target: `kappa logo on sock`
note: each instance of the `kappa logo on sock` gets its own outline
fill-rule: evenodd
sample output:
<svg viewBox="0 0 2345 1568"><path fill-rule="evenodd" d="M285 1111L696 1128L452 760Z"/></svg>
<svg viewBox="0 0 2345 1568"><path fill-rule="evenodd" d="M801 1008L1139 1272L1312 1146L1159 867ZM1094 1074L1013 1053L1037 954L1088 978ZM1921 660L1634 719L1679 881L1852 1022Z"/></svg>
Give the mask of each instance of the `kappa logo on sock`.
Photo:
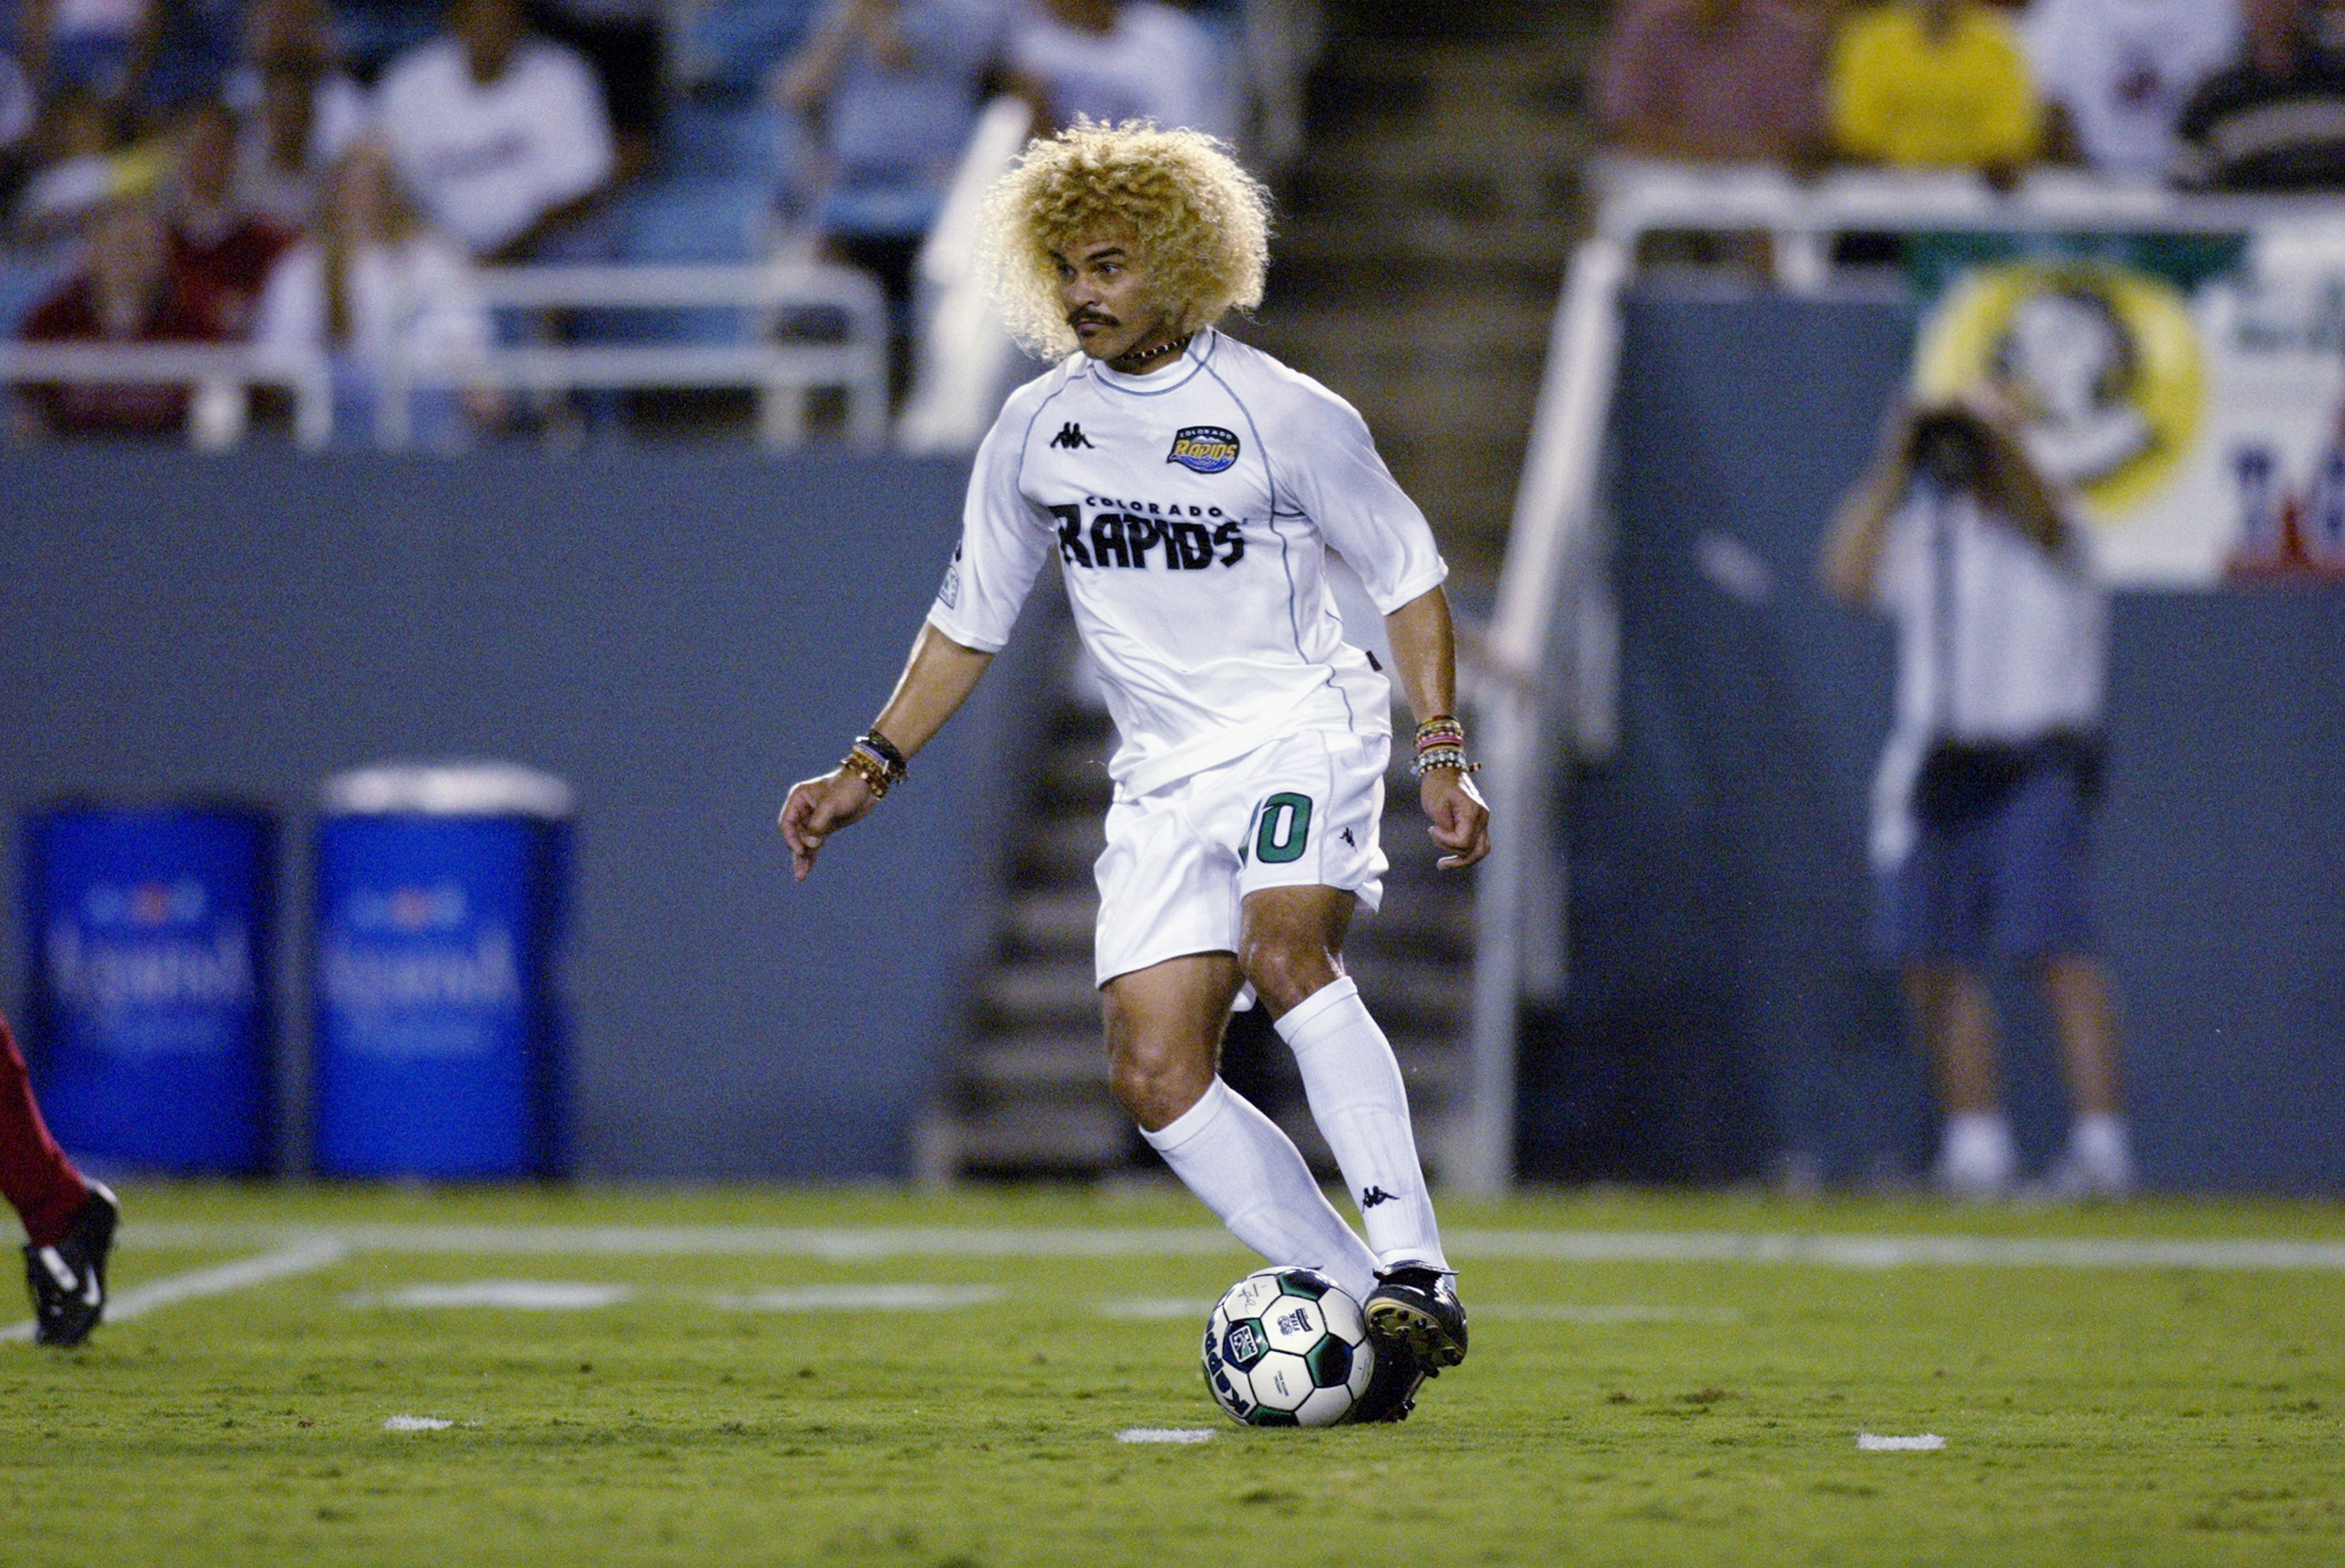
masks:
<svg viewBox="0 0 2345 1568"><path fill-rule="evenodd" d="M1346 827L1340 831L1339 835L1347 845L1357 846L1352 830Z"/></svg>
<svg viewBox="0 0 2345 1568"><path fill-rule="evenodd" d="M1365 1210L1387 1201L1396 1200L1398 1196L1386 1191L1380 1187L1372 1185L1360 1195L1360 1207Z"/></svg>

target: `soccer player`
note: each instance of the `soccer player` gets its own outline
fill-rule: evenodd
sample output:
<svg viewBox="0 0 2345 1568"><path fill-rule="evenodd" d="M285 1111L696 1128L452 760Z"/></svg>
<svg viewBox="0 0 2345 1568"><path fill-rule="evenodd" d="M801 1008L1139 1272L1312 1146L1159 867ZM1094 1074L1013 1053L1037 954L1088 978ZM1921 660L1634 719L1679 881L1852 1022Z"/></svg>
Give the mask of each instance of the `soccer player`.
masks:
<svg viewBox="0 0 2345 1568"><path fill-rule="evenodd" d="M106 1265L120 1209L110 1189L80 1175L50 1135L32 1092L27 1069L5 1017L0 1016L0 1192L16 1210L29 1238L25 1249L28 1283L36 1311L35 1337L37 1343L64 1347L79 1344L99 1322L106 1303Z"/></svg>
<svg viewBox="0 0 2345 1568"><path fill-rule="evenodd" d="M1012 394L975 458L959 544L892 697L837 769L792 788L779 821L801 880L829 836L868 814L979 683L1047 558L1057 555L1081 638L1101 673L1121 742L1101 858L1096 958L1114 1094L1180 1178L1244 1241L1274 1263L1316 1267L1361 1301L1382 1354L1355 1420L1402 1420L1423 1378L1464 1360L1468 1336L1414 1142L1404 1086L1392 1049L1341 966L1341 945L1356 907L1376 908L1386 863L1377 841L1390 738L1390 688L1373 658L1345 642L1327 578L1329 550L1340 551L1383 610L1402 688L1419 720L1413 768L1443 868L1470 866L1487 853L1487 820L1452 711L1456 663L1443 562L1424 517L1391 478L1356 411L1312 379L1216 330L1221 317L1260 301L1267 249L1267 193L1210 138L1193 132L1081 124L1030 148L990 196L990 247L1011 329L1058 366ZM1216 1076L1227 1017L1257 997L1295 1055L1310 1105L1363 1217L1365 1243L1326 1199L1287 1136Z"/></svg>

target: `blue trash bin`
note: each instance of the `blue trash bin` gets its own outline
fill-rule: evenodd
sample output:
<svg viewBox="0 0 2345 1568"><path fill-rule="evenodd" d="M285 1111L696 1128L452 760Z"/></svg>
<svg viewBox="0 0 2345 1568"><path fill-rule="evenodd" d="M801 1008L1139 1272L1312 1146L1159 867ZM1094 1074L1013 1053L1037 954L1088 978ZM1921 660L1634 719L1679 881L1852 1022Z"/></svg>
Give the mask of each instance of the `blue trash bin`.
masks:
<svg viewBox="0 0 2345 1568"><path fill-rule="evenodd" d="M317 833L315 861L313 1128L315 1169L328 1177L482 1180L568 1174L569 1065L560 972L570 854L570 791L559 781L524 768L480 766L370 768L331 780Z"/></svg>
<svg viewBox="0 0 2345 1568"><path fill-rule="evenodd" d="M62 1145L80 1159L170 1173L248 1175L273 1168L276 1020L271 979L277 823L268 809L238 804L116 807L73 803L30 812L24 824L24 925L29 972L24 1025L28 1060L47 1121Z"/></svg>

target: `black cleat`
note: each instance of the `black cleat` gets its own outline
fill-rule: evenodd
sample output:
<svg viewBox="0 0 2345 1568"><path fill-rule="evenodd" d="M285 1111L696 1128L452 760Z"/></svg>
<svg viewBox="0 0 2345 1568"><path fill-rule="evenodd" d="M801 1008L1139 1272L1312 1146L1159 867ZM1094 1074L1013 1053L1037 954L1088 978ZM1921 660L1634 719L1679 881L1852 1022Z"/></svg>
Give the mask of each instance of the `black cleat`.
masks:
<svg viewBox="0 0 2345 1568"><path fill-rule="evenodd" d="M1365 1318L1382 1357L1388 1349L1402 1349L1425 1376L1436 1376L1442 1369L1461 1364L1467 1352L1467 1317L1455 1292L1451 1276L1422 1265L1405 1265L1378 1274L1378 1284L1365 1304Z"/></svg>
<svg viewBox="0 0 2345 1568"><path fill-rule="evenodd" d="M29 1285L36 1311L35 1341L39 1344L64 1347L78 1346L100 1321L106 1300L105 1269L119 1216L119 1203L107 1187L91 1181L87 1199L76 1213L66 1238L52 1247L24 1247Z"/></svg>
<svg viewBox="0 0 2345 1568"><path fill-rule="evenodd" d="M1370 1340L1377 1357L1368 1384L1345 1420L1351 1424L1404 1421L1413 1410L1416 1395L1426 1377L1406 1348L1389 1341Z"/></svg>

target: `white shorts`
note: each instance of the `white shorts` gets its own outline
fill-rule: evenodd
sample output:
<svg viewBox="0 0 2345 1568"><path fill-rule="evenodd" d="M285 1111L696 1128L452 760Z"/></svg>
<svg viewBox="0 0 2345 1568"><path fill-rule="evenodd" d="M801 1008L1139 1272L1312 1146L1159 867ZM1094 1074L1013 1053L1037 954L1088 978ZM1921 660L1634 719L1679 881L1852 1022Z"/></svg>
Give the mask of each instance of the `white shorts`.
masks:
<svg viewBox="0 0 2345 1568"><path fill-rule="evenodd" d="M1352 892L1371 913L1381 904L1381 875L1387 867L1378 837L1390 738L1306 731L1143 795L1114 802L1106 818L1106 848L1094 867L1101 899L1095 946L1096 983L1183 955L1238 950L1243 897L1264 887L1317 885Z"/></svg>

